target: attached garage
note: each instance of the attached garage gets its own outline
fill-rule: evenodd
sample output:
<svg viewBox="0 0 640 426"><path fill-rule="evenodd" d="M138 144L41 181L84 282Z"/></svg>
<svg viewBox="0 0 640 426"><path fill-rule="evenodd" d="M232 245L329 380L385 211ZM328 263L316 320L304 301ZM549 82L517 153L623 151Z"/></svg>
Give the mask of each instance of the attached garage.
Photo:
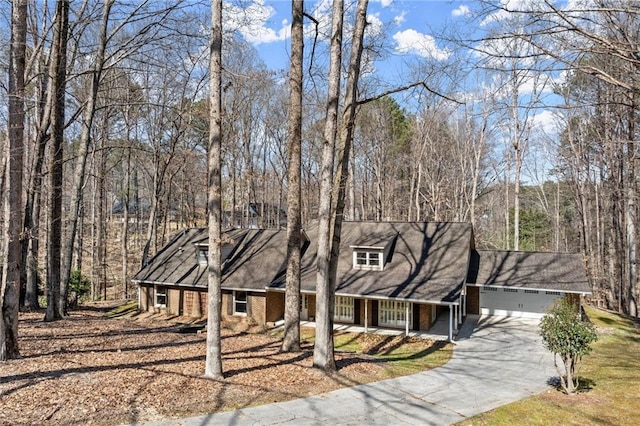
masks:
<svg viewBox="0 0 640 426"><path fill-rule="evenodd" d="M562 292L552 291L522 289L503 287L481 287L479 294L480 315L490 315L532 318L541 318L544 314L555 302L555 301L563 296Z"/></svg>
<svg viewBox="0 0 640 426"><path fill-rule="evenodd" d="M472 252L467 280L469 313L473 314L533 318L541 318L557 299L570 295L579 296L590 294L591 292L581 255L568 253L550 253L478 250Z"/></svg>

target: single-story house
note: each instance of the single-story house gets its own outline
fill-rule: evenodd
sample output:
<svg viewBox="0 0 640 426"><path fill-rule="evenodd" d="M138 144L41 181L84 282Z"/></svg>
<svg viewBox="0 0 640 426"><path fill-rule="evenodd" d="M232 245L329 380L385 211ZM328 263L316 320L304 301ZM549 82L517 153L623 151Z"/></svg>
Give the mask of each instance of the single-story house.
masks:
<svg viewBox="0 0 640 426"><path fill-rule="evenodd" d="M557 298L565 296L576 297L591 293L581 255L566 253L537 253L476 250L472 226L467 223L437 222L344 222L336 281L335 322L373 327L428 331L440 315L448 315L449 339L467 314L501 315L539 317ZM224 319L242 319L261 324L275 323L283 318L286 263L286 231L271 229L235 229L224 233L222 252L222 311ZM178 233L132 279L139 287L139 305L141 310L162 310L176 315L201 316L206 314L208 236L206 229L187 229ZM313 320L315 315L317 224L304 230L302 236L301 290L302 296L301 316L302 320Z"/></svg>

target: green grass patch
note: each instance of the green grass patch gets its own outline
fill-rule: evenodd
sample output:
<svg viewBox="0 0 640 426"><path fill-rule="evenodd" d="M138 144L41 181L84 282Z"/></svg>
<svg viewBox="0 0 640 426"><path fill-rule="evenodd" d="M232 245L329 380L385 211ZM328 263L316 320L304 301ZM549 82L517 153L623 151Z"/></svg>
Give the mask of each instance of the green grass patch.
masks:
<svg viewBox="0 0 640 426"><path fill-rule="evenodd" d="M128 301L109 310L104 314L108 318L116 318L124 316L128 314L137 312L138 308L138 304L136 300L131 300L133 301Z"/></svg>
<svg viewBox="0 0 640 426"><path fill-rule="evenodd" d="M541 425L557 424L570 425L600 424L605 425L637 425L640 412L640 333L637 325L632 320L616 314L592 308L586 308L588 316L597 328L599 339L592 345L593 351L584 358L580 374L583 391L575 395L566 395L552 388L543 393L474 417L462 423L462 425L510 425L514 424Z"/></svg>
<svg viewBox="0 0 640 426"><path fill-rule="evenodd" d="M434 341L415 337L393 336L369 333L358 333L336 332L334 336L334 347L336 352L347 352L367 355L384 362L388 377L393 377L415 373L444 365L450 360L453 353L453 345L446 342ZM308 344L313 344L315 336L315 329L304 327L301 331L301 340Z"/></svg>

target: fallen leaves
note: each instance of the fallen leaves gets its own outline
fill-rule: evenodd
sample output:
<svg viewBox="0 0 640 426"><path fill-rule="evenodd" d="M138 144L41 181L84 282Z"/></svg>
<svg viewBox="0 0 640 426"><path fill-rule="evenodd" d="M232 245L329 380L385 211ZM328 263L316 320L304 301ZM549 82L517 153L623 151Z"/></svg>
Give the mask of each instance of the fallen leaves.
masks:
<svg viewBox="0 0 640 426"><path fill-rule="evenodd" d="M42 313L21 313L19 326L21 358L0 365L0 425L57 424L61 425L82 424L105 425L151 421L163 418L202 414L306 396L387 377L383 363L369 356L353 353L336 353L336 361L340 368L338 373L330 375L312 367L312 345L305 344L301 353L280 353L280 339L264 333L256 334L223 329L223 368L226 376L222 382L203 378L206 334L202 333L180 333L180 324L154 319L126 318L106 319L102 310L93 307L74 311L65 320L49 323L41 322Z"/></svg>

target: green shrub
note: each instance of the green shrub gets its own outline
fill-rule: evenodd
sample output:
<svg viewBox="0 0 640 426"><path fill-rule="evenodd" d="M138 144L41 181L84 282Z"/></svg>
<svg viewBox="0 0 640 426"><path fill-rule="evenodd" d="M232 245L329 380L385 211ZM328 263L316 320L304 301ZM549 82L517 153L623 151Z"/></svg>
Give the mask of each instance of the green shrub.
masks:
<svg viewBox="0 0 640 426"><path fill-rule="evenodd" d="M91 281L87 277L83 276L80 270L72 270L70 276L68 284L68 293L73 297L72 303L75 307L78 303L78 301L82 301L87 300L89 293L91 289Z"/></svg>
<svg viewBox="0 0 640 426"><path fill-rule="evenodd" d="M590 345L598 339L594 325L582 317L579 306L570 303L564 298L558 300L548 313L542 319L540 325L540 334L546 348L554 354L554 364L560 376L561 385L566 394L571 394L577 392L579 380L578 376L583 356L591 351ZM564 371L559 368L557 361L558 355L562 361Z"/></svg>

